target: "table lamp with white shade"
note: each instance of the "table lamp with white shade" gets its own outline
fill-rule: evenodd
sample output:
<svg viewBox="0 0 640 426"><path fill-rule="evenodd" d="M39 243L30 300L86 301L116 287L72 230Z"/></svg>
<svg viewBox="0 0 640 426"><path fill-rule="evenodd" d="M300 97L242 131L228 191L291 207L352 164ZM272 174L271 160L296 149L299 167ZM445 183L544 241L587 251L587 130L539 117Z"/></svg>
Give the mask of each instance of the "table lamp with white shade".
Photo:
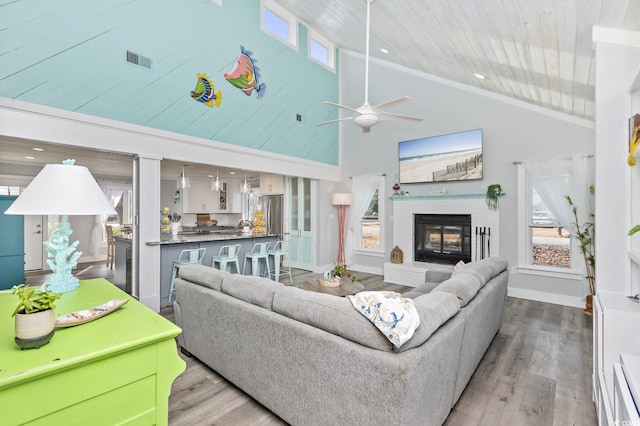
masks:
<svg viewBox="0 0 640 426"><path fill-rule="evenodd" d="M78 279L71 274L71 270L75 267L82 252L75 251L80 242L76 241L69 246L69 237L72 233L68 216L77 215L117 214L115 209L86 167L75 165L75 160L66 160L61 164L47 164L31 182L5 212L5 214L24 215L61 215L58 229L51 233L49 241L44 242L46 249L54 257L46 261L54 273L43 286L56 293L63 293L75 290L79 285Z"/></svg>

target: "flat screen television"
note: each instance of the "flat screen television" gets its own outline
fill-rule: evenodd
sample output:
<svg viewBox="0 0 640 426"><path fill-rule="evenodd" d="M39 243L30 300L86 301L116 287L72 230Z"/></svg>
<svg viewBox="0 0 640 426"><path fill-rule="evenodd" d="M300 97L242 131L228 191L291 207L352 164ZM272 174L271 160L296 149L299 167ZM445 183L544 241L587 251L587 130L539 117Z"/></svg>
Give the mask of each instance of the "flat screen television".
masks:
<svg viewBox="0 0 640 426"><path fill-rule="evenodd" d="M399 142L398 146L399 168L399 180L401 184L482 179L482 129L466 131Z"/></svg>

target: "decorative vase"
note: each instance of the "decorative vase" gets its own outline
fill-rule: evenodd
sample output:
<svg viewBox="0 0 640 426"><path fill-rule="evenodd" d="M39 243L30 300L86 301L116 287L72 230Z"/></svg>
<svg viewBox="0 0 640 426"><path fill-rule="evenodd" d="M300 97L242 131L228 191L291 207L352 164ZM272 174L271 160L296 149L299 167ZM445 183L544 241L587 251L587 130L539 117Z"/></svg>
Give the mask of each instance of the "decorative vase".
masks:
<svg viewBox="0 0 640 426"><path fill-rule="evenodd" d="M179 231L180 231L181 225L179 222L171 222L170 225L170 231L171 235L178 235Z"/></svg>
<svg viewBox="0 0 640 426"><path fill-rule="evenodd" d="M33 348L37 349L49 342L54 333L55 321L55 309L51 309L30 314L22 313L17 313L15 317L15 341L18 346L23 349Z"/></svg>

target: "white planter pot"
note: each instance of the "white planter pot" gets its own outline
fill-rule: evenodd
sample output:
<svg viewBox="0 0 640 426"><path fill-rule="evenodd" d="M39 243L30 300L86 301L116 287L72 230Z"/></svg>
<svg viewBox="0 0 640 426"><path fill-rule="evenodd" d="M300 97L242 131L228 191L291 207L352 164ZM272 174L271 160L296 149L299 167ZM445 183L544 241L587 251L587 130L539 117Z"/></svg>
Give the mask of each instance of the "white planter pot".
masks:
<svg viewBox="0 0 640 426"><path fill-rule="evenodd" d="M15 319L15 333L16 337L23 340L32 339L36 339L45 336L53 331L55 324L55 309L49 309L49 310L28 314L16 314Z"/></svg>

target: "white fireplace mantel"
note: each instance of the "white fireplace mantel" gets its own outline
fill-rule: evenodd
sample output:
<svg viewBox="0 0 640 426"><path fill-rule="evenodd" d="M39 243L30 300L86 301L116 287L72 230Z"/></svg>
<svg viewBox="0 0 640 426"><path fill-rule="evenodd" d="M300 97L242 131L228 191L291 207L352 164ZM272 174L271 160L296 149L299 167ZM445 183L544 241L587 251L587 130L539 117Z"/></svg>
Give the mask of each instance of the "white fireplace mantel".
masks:
<svg viewBox="0 0 640 426"><path fill-rule="evenodd" d="M490 210L486 203L486 193L474 193L472 194L410 195L389 197L393 200L393 245L398 247L403 251L404 263L413 265L414 259L413 247L414 241L414 214L471 214L472 261L479 260L475 253L480 251L476 241L475 228L491 228L490 248L490 256L499 256L499 210ZM488 251L485 247L485 256L489 255Z"/></svg>

